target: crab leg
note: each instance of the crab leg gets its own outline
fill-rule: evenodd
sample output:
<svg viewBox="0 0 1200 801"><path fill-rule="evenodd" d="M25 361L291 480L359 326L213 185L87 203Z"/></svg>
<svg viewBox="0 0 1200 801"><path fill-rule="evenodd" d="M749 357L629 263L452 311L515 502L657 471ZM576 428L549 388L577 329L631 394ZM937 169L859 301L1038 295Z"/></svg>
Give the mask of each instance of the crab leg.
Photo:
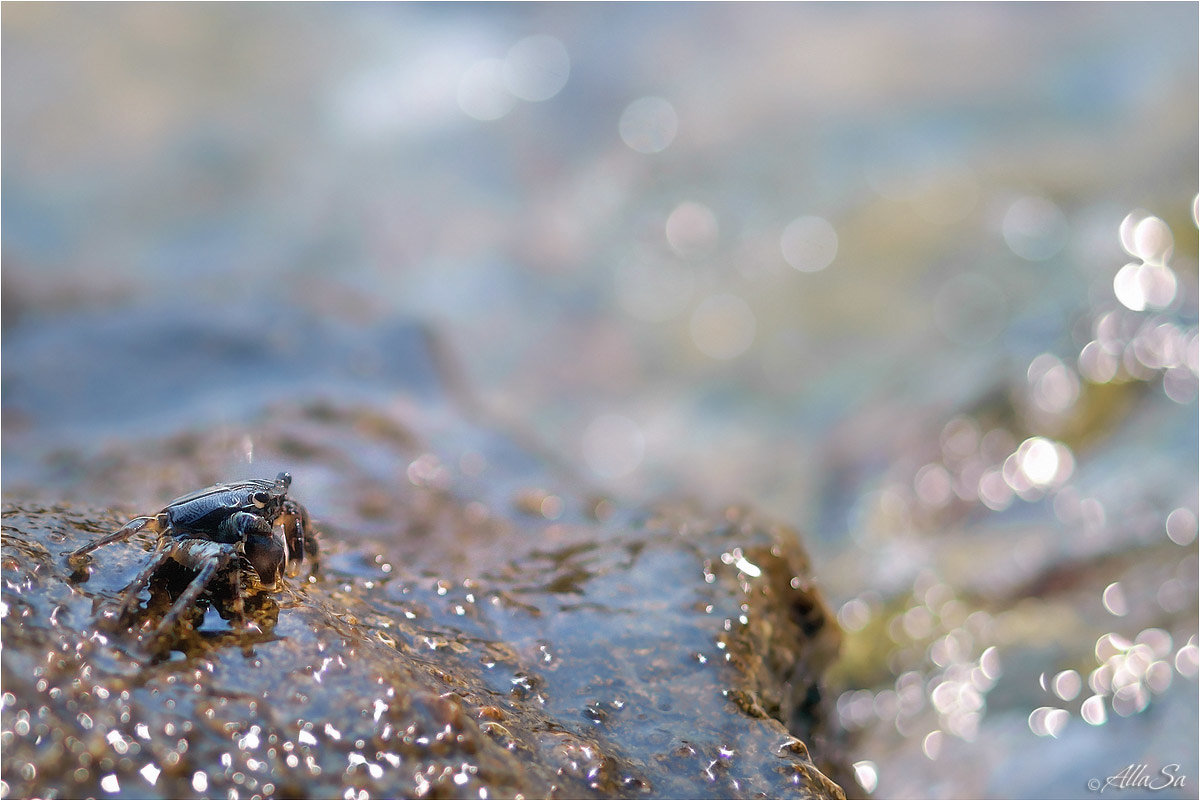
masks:
<svg viewBox="0 0 1200 801"><path fill-rule="evenodd" d="M201 539L185 539L175 544L167 553L169 557L189 568L199 571L162 619L154 634L155 641L170 632L178 620L195 602L220 571L240 556L236 545ZM244 617L240 591L235 593L235 610ZM240 574L235 565L234 574L235 587L240 585Z"/></svg>
<svg viewBox="0 0 1200 801"><path fill-rule="evenodd" d="M298 564L306 557L313 561L312 571L317 571L319 548L315 535L310 526L307 513L304 507L294 501L284 501L282 514L276 519L276 524L283 527L287 549L287 561L290 568L292 563ZM289 574L294 575L294 569L288 569Z"/></svg>
<svg viewBox="0 0 1200 801"><path fill-rule="evenodd" d="M163 542L161 539L154 556L147 565L130 584L121 591L121 601L115 623L120 626L138 602L138 595L142 589L148 586L153 576L171 556L170 551L162 547Z"/></svg>
<svg viewBox="0 0 1200 801"><path fill-rule="evenodd" d="M91 542L69 553L67 557L69 564L73 567L80 567L83 563L83 558L92 551L109 544L123 540L128 538L142 529L148 527L155 533L163 533L163 522L159 520L160 515L137 517L127 523L119 529L105 536Z"/></svg>

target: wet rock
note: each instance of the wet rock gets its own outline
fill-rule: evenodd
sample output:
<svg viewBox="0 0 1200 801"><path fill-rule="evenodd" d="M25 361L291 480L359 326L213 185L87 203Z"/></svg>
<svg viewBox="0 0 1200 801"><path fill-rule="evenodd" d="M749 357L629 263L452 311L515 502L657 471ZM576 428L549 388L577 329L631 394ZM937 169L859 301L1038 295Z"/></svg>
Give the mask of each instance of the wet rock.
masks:
<svg viewBox="0 0 1200 801"><path fill-rule="evenodd" d="M86 577L72 576L61 554L123 523L125 511L22 501L5 506L3 545L4 779L9 797L145 796L150 797L840 797L842 773L824 716L820 675L837 649L839 634L821 599L796 535L736 508L713 516L677 502L639 513L556 494L557 506L516 501L501 509L463 498L463 483L436 480L436 469L401 488L364 480L346 482L344 502L370 520L369 536L350 535L359 516L346 514L347 525L323 524L322 573L291 579L283 592L250 598L245 627L230 619L228 598L215 590L191 619L179 622L166 658L147 658L139 641L162 608L156 596L180 577L162 576L143 600L139 620L126 630L103 633L96 624L148 557L153 538L143 535L98 551ZM308 458L320 461L323 426L346 432L347 412L314 416L312 409L295 413L310 436ZM417 438L369 436L415 458L423 453ZM286 450L285 424L260 442L269 454ZM124 464L118 459L106 480L120 483ZM310 504L299 477L292 494Z"/></svg>

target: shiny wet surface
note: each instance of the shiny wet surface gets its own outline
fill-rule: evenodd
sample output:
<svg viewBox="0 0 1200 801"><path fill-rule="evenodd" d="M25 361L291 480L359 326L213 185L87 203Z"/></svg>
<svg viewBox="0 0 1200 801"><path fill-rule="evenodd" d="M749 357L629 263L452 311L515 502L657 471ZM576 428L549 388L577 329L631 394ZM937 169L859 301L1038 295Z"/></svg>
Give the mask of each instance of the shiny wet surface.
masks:
<svg viewBox="0 0 1200 801"><path fill-rule="evenodd" d="M838 637L821 601L811 592L807 561L791 532L761 523L741 509L712 520L676 505L636 519L613 514L602 524L572 510L553 523L540 515L475 519L468 525L497 550L469 546L447 565L437 553L416 559L409 542L366 541L350 546L328 535L320 577L292 579L281 593L248 599L246 626L230 624L220 596L212 597L210 610L175 628L170 654L148 655L142 648L156 611L153 591L141 611L149 626L113 629L98 622L145 560L149 538L107 546L79 582L59 554L118 521L107 511L9 506L4 515L4 641L5 779L11 796L398 797L797 797L841 793L810 759L835 775L846 766L819 754L832 754L819 676L836 651ZM408 508L393 517L429 527L465 513L452 497L442 496L425 520Z"/></svg>

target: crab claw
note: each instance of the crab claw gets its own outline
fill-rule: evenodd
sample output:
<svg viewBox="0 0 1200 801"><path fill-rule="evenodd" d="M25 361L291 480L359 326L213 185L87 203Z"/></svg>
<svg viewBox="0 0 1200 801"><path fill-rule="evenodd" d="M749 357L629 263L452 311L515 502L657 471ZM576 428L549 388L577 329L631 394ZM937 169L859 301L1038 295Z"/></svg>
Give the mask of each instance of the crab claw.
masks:
<svg viewBox="0 0 1200 801"><path fill-rule="evenodd" d="M221 533L231 541L242 541L244 555L257 575L260 583L271 588L277 584L287 560L287 546L282 536L276 532L265 518L246 512L237 512L221 523Z"/></svg>

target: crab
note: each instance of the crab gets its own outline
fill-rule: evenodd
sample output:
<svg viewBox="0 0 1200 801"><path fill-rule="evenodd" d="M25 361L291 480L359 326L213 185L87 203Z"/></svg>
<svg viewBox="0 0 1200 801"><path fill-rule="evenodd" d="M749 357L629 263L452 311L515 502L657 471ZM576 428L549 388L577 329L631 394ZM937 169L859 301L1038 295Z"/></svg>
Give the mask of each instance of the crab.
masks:
<svg viewBox="0 0 1200 801"><path fill-rule="evenodd" d="M183 592L177 597L152 634L151 645L166 636L219 576L228 577L233 588L233 612L239 621L244 621L243 589L276 591L286 570L297 568L306 556L316 565L319 549L304 506L287 497L292 475L282 471L274 480L252 479L218 484L178 497L156 514L134 518L120 528L67 554L67 562L77 576L84 575L92 550L127 539L144 528L159 535L154 555L132 583L123 589L114 622L121 626L138 605L139 594L172 560L195 574Z"/></svg>

